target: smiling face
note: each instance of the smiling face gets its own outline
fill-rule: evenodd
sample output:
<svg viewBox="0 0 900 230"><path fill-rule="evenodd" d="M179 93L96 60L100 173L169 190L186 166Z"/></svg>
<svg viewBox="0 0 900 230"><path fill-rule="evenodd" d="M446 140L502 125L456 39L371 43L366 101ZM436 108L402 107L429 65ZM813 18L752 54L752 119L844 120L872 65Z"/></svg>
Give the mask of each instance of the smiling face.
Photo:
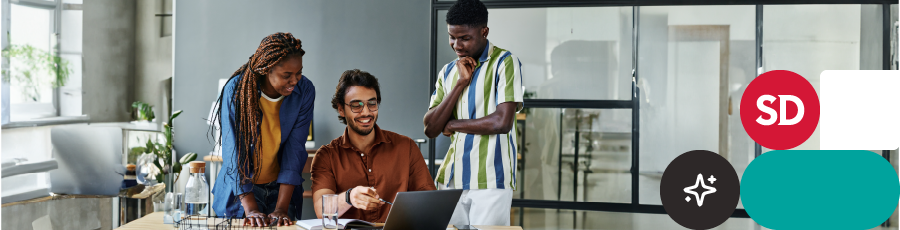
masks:
<svg viewBox="0 0 900 230"><path fill-rule="evenodd" d="M360 135L364 136L369 135L373 131L378 117L378 113L377 109L373 113L371 106L366 104L370 101L377 101L377 94L375 90L371 88L362 86L352 86L347 89L344 101L344 105L340 106L339 113L344 117L347 124L353 131ZM365 106L357 113L352 111L350 104L354 104L358 105L361 101Z"/></svg>
<svg viewBox="0 0 900 230"><path fill-rule="evenodd" d="M297 83L302 77L302 68L303 70L302 56L292 56L283 58L278 64L274 65L266 76L264 82L262 85L262 91L269 96L276 96L277 95L286 96L290 95Z"/></svg>
<svg viewBox="0 0 900 230"><path fill-rule="evenodd" d="M471 57L476 59L480 58L482 50L484 49L487 43L487 36L489 31L488 27L484 26L453 25L448 25L449 44L458 57Z"/></svg>

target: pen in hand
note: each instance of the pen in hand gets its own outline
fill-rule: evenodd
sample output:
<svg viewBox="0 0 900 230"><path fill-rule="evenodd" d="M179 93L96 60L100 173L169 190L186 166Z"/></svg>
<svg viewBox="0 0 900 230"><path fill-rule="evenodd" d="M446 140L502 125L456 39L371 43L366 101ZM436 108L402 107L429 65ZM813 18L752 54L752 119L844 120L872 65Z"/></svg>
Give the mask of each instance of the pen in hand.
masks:
<svg viewBox="0 0 900 230"><path fill-rule="evenodd" d="M381 198L377 198L378 200L384 202L388 204L393 205L393 203L391 202L389 202ZM373 191L374 189L374 187L368 187L371 188Z"/></svg>

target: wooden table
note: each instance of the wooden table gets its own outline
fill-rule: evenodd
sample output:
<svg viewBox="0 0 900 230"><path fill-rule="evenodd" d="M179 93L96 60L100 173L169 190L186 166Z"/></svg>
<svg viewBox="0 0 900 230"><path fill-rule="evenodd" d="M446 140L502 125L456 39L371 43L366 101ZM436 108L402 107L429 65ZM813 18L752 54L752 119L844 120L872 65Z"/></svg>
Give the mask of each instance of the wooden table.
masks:
<svg viewBox="0 0 900 230"><path fill-rule="evenodd" d="M163 224L163 220L164 212L155 212L117 228L121 230L135 230L158 229L175 229L172 224ZM476 225L475 227L479 229L494 230L521 230L522 228L518 226L482 226ZM282 230L304 230L295 224L291 226L285 226L277 227L277 229ZM447 229L454 229L451 224Z"/></svg>

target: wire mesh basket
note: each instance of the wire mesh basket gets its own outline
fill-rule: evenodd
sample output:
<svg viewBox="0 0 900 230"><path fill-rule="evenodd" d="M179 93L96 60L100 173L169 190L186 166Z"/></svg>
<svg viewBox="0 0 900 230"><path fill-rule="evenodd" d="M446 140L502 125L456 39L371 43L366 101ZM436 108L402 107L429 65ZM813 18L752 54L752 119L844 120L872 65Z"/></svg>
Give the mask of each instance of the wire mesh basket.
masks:
<svg viewBox="0 0 900 230"><path fill-rule="evenodd" d="M176 222L175 223L176 228L180 230L241 230L276 229L276 225L270 225L266 227L259 227L243 226L243 218L238 218L215 216L187 216Z"/></svg>
<svg viewBox="0 0 900 230"><path fill-rule="evenodd" d="M276 229L277 224L271 224L277 222L273 221L267 227L262 227L244 226L244 216L234 217L220 216L216 215L208 204L212 203L212 196L211 192L212 186L208 186L205 180L201 174L205 171L206 164L198 161L190 162L191 172L190 176L199 175L199 181L205 185L205 191L209 196L200 196L199 200L204 199L201 197L206 197L206 202L186 202L188 194L175 193L173 200L173 209L178 211L179 214L173 214L180 217L175 218L174 227L180 230L239 230Z"/></svg>

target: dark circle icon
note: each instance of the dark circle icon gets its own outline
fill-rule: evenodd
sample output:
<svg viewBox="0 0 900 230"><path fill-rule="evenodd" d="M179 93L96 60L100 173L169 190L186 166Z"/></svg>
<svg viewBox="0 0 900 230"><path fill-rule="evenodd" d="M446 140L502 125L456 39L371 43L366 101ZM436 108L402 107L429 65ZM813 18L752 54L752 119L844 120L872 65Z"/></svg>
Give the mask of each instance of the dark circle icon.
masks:
<svg viewBox="0 0 900 230"><path fill-rule="evenodd" d="M669 216L676 222L684 227L691 229L710 229L718 226L728 219L736 209L740 196L740 181L733 167L725 158L711 151L699 150L694 150L682 154L674 159L667 167L661 179L660 195L663 206Z"/></svg>

